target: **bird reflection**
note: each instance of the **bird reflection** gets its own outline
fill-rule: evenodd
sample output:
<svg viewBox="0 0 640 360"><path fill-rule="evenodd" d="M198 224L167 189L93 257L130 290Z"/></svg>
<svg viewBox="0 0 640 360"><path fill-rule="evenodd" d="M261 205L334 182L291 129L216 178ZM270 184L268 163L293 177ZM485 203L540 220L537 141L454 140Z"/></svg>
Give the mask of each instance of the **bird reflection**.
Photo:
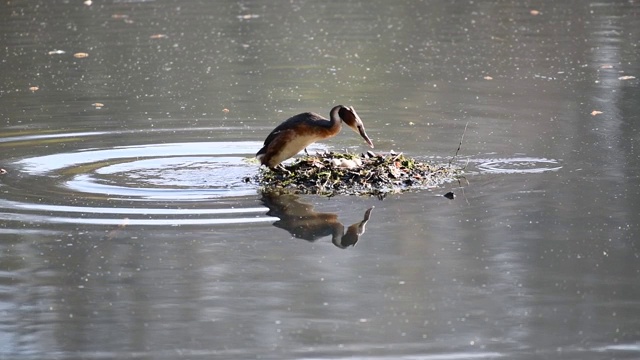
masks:
<svg viewBox="0 0 640 360"><path fill-rule="evenodd" d="M370 218L373 207L366 210L362 221L350 225L345 232L345 226L339 222L337 214L331 213L321 213L315 211L313 205L303 202L297 195L264 193L262 199L263 204L269 209L267 215L279 218L273 225L279 228L286 230L295 237L312 242L320 238L330 235L332 236L332 243L336 246L343 249L354 245L358 242L359 238L365 231L365 226Z"/></svg>

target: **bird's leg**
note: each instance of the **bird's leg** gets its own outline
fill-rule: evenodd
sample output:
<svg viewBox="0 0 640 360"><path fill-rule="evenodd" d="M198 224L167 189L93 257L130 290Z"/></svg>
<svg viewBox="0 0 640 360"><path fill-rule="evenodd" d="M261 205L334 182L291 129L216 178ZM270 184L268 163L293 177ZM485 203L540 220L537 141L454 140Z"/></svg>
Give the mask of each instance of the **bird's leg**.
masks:
<svg viewBox="0 0 640 360"><path fill-rule="evenodd" d="M304 149L305 154L308 156L309 156L309 154L306 147Z"/></svg>

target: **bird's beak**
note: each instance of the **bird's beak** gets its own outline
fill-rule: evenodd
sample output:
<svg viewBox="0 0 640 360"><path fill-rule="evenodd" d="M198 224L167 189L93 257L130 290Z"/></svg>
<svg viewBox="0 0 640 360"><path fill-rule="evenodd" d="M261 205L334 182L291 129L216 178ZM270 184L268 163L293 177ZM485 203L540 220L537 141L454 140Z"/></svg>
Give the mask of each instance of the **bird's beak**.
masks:
<svg viewBox="0 0 640 360"><path fill-rule="evenodd" d="M363 122L358 115L352 105L351 107L347 108L351 111L350 112L353 117L346 122L354 131L358 132L361 136L371 148L374 148L373 142L366 133Z"/></svg>
<svg viewBox="0 0 640 360"><path fill-rule="evenodd" d="M362 123L361 123L357 125L357 127L358 131L361 136L366 142L368 144L372 147L370 148L374 148L374 146L371 140L367 134L366 133L364 127Z"/></svg>

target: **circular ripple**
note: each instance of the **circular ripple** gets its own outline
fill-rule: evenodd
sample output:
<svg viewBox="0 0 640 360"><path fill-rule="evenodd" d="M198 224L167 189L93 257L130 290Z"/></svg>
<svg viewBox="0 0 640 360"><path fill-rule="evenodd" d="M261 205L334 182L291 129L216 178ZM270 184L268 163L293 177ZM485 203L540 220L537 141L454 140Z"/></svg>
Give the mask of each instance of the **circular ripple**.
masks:
<svg viewBox="0 0 640 360"><path fill-rule="evenodd" d="M107 196L112 199L139 199L146 200L161 199L182 200L194 198L199 199L224 196L241 196L255 193L255 188L243 182L243 178L254 173L258 166L248 164L244 156L228 156L234 154L245 154L256 148L255 142L228 142L206 143L199 142L124 146L110 149L92 149L27 158L16 162L22 171L33 176L59 177L58 187L77 193ZM197 157L193 154L210 155Z"/></svg>
<svg viewBox="0 0 640 360"><path fill-rule="evenodd" d="M248 223L276 220L265 215L267 209L256 205L256 187L242 180L258 171L258 165L250 160L261 142L189 142L138 144L106 147L85 147L84 144L114 143L123 133L130 142L134 132L111 133L103 132L85 132L81 133L24 135L0 138L0 146L12 149L11 157L2 165L10 171L0 179L0 220L14 224L17 232L20 228L19 223L66 223L112 225L179 225ZM160 140L166 136L157 131L140 131L140 139L153 140L153 134ZM192 129L176 136L176 130L171 130L171 138L191 137ZM33 149L44 149L46 154L29 156ZM210 201L221 198L228 199L224 201Z"/></svg>
<svg viewBox="0 0 640 360"><path fill-rule="evenodd" d="M513 158L485 159L475 160L473 161L478 163L477 167L480 172L485 173L512 174L524 174L541 173L549 171L557 171L563 167L558 164L558 161L553 159L526 157L517 157Z"/></svg>

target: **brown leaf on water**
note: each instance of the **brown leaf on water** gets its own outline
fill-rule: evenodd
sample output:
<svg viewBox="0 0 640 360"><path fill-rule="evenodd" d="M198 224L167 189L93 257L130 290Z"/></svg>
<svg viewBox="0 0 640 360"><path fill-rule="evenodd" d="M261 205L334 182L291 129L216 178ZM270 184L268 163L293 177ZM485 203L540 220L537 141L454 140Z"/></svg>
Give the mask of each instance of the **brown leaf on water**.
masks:
<svg viewBox="0 0 640 360"><path fill-rule="evenodd" d="M89 56L89 54L84 52L78 52L73 55L74 57L79 59L81 58L85 58Z"/></svg>
<svg viewBox="0 0 640 360"><path fill-rule="evenodd" d="M530 9L530 14L534 16L536 16L540 14L540 11L538 10L532 9L531 11Z"/></svg>
<svg viewBox="0 0 640 360"><path fill-rule="evenodd" d="M154 34L149 37L152 39L164 39L169 37L165 34Z"/></svg>
<svg viewBox="0 0 640 360"><path fill-rule="evenodd" d="M594 109L591 113L592 116L596 116L601 114L604 112L596 110L595 111Z"/></svg>
<svg viewBox="0 0 640 360"><path fill-rule="evenodd" d="M637 77L633 76L621 76L617 79L622 80L629 80L634 79Z"/></svg>
<svg viewBox="0 0 640 360"><path fill-rule="evenodd" d="M223 108L222 110L223 114L224 112L225 114L230 112L231 111L227 108Z"/></svg>
<svg viewBox="0 0 640 360"><path fill-rule="evenodd" d="M487 80L493 80L493 77L489 76L484 76L484 79Z"/></svg>
<svg viewBox="0 0 640 360"><path fill-rule="evenodd" d="M612 65L608 64L604 64L599 67L602 69L612 69L613 67Z"/></svg>
<svg viewBox="0 0 640 360"><path fill-rule="evenodd" d="M92 106L93 106L97 109L100 109L105 106L104 105L103 103L95 102L97 103L93 103Z"/></svg>
<svg viewBox="0 0 640 360"><path fill-rule="evenodd" d="M33 92L34 92L39 90L39 87L37 86L33 86L29 87L29 90Z"/></svg>

